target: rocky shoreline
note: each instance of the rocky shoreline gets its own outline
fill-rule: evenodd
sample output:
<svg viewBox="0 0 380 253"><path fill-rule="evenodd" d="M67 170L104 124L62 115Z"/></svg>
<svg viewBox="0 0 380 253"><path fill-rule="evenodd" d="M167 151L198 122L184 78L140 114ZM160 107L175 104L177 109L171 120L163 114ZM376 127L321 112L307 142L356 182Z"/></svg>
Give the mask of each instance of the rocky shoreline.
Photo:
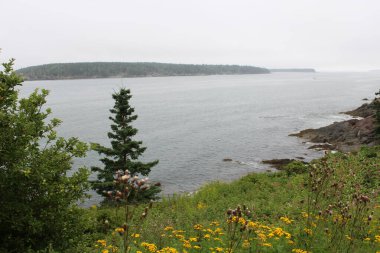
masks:
<svg viewBox="0 0 380 253"><path fill-rule="evenodd" d="M310 149L329 150L336 150L344 152L350 152L358 150L363 145L372 146L378 144L375 139L374 131L375 119L375 112L372 106L373 102L369 103L366 103L354 110L345 112L342 112L355 118L340 122L336 122L327 126L316 129L306 129L294 134L290 134L289 136L294 136L305 139L310 142L316 143L310 147Z"/></svg>
<svg viewBox="0 0 380 253"><path fill-rule="evenodd" d="M304 139L313 144L308 149L325 150L334 150L344 152L350 152L357 151L363 145L369 146L380 145L379 141L376 141L374 132L375 124L375 112L372 105L373 105L374 101L370 103L366 103L351 111L343 112L341 113L349 115L355 118L339 122L335 122L327 126L315 129L307 129L288 135ZM270 166L280 170L285 166L296 159L274 159L270 160L263 160L262 163L271 165Z"/></svg>

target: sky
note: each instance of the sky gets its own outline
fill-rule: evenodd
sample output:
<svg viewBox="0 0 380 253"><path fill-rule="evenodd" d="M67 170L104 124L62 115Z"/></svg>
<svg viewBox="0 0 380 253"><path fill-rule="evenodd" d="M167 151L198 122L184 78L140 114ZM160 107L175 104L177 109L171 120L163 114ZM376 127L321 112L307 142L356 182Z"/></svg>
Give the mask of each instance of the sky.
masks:
<svg viewBox="0 0 380 253"><path fill-rule="evenodd" d="M10 58L16 58L16 68L59 62L92 62L96 61L184 63L195 64L229 64L248 65L271 68L314 68L320 71L365 71L380 68L380 0L374 0L191 0L32 0L0 0L0 61L3 62Z"/></svg>

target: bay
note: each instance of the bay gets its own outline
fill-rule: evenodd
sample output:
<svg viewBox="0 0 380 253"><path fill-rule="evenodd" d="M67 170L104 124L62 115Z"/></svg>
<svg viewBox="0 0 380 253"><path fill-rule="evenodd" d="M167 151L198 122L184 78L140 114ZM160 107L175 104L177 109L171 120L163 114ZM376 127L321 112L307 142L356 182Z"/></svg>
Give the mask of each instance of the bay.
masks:
<svg viewBox="0 0 380 253"><path fill-rule="evenodd" d="M142 140L147 149L141 160L147 161L159 159L159 164L153 168L149 177L154 181L159 181L163 186L163 194L191 192L208 182L217 180L230 181L251 172L263 172L269 168L259 162L264 159L305 157L307 161L320 156L321 152L309 150L302 140L287 135L308 128L317 128L349 117L338 112L356 108L363 103L362 98L373 98L380 85L380 74L375 72L356 73L280 73L256 75L233 75L131 78L39 81L26 81L21 88L21 95L25 96L37 88L44 88L50 90L47 106L52 108L53 116L64 120L58 131L64 137L75 136L86 142L95 142L105 145L110 145L106 133L110 130L109 109L113 106L112 93L123 87L130 88L133 96L131 103L139 117L133 124L139 131L136 140ZM86 158L75 160L74 167L99 165L99 156L94 152L90 152ZM89 204L99 202L99 197L94 194ZM231 158L233 162L223 162L223 158Z"/></svg>

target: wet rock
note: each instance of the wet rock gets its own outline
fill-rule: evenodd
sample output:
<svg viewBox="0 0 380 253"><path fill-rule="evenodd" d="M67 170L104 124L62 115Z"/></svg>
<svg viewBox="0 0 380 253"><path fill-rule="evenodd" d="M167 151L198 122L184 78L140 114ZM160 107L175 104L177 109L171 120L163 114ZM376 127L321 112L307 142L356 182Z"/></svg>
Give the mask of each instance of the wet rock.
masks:
<svg viewBox="0 0 380 253"><path fill-rule="evenodd" d="M234 161L230 158L224 158L223 161L225 162L229 162Z"/></svg>
<svg viewBox="0 0 380 253"><path fill-rule="evenodd" d="M294 159L272 159L270 160L262 160L262 163L265 164L269 164L270 166L275 168L279 170L283 170L285 166L294 161L297 161Z"/></svg>
<svg viewBox="0 0 380 253"><path fill-rule="evenodd" d="M335 150L336 148L335 146L328 143L323 143L321 144L316 144L309 147L308 149L324 150Z"/></svg>

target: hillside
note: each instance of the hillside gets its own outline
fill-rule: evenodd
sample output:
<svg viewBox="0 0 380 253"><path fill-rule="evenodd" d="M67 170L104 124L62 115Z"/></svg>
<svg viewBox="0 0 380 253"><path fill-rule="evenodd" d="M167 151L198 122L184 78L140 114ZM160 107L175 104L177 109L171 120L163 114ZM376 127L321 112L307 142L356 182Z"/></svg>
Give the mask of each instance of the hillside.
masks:
<svg viewBox="0 0 380 253"><path fill-rule="evenodd" d="M159 76L181 76L204 75L233 74L262 74L271 73L268 69L250 66L226 65L203 65L181 64L153 63L108 62L93 62L91 63L58 63L35 66L20 69L16 71L23 76L25 80L46 80L69 79L109 78L122 77L136 77Z"/></svg>

